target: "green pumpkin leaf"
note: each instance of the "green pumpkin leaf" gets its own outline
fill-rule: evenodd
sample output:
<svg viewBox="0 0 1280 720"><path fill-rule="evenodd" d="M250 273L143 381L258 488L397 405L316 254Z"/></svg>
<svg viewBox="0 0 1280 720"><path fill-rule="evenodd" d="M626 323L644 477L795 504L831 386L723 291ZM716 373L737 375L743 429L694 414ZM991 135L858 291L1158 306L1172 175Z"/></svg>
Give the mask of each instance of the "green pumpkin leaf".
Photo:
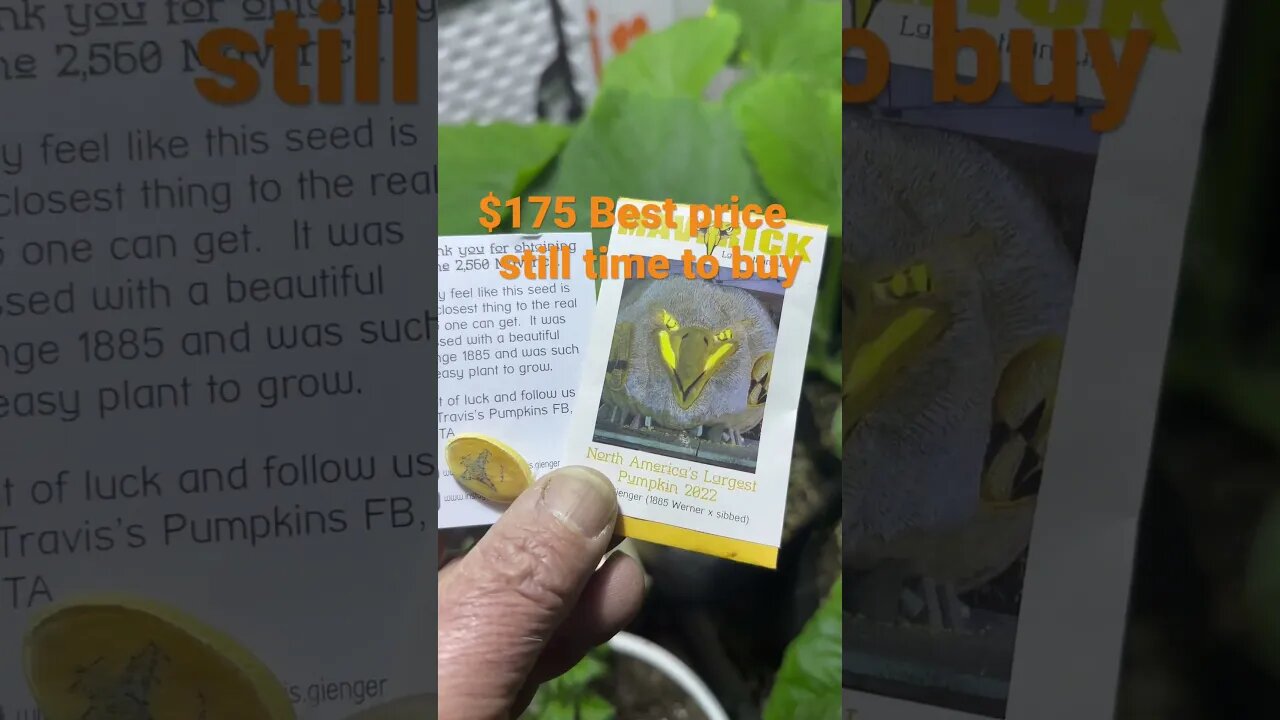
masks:
<svg viewBox="0 0 1280 720"><path fill-rule="evenodd" d="M827 225L831 236L840 236L842 223L841 208L841 100L837 94L820 91L788 75L766 75L758 78L736 95L731 107L736 123L742 132L751 156L769 192L781 202L790 218Z"/></svg>
<svg viewBox="0 0 1280 720"><path fill-rule="evenodd" d="M763 72L793 74L803 78L817 87L839 93L842 88L842 48L840 34L842 20L840 3L809 3L801 5L782 18L770 57L762 67Z"/></svg>
<svg viewBox="0 0 1280 720"><path fill-rule="evenodd" d="M558 679L572 688L584 688L607 673L608 667L603 658L608 646L605 646L586 656L567 672Z"/></svg>
<svg viewBox="0 0 1280 720"><path fill-rule="evenodd" d="M778 30L784 17L804 4L804 0L715 0L712 11L715 17L725 13L737 16L741 20L742 34L742 60L756 67L763 67L767 64L778 41Z"/></svg>
<svg viewBox="0 0 1280 720"><path fill-rule="evenodd" d="M571 669L562 675L546 682L539 688L528 708L521 716L521 720L614 720L616 712L610 703L592 690L590 685L608 673L609 667L607 660L611 651L607 646L599 646L589 653Z"/></svg>
<svg viewBox="0 0 1280 720"><path fill-rule="evenodd" d="M689 98L644 96L614 89L603 92L597 99L595 109L565 146L554 172L537 193L573 196L578 231L589 228L592 209L588 201L592 196L623 197L660 202L669 198L677 203L725 204L736 194L740 203L768 204L768 195L756 176L743 145L742 137L726 109ZM609 228L595 229L595 246L608 243Z"/></svg>
<svg viewBox="0 0 1280 720"><path fill-rule="evenodd" d="M659 96L680 96L699 99L711 80L724 68L737 43L741 27L738 18L728 13L713 17L691 18L676 23L662 31L643 35L627 50L610 61L603 72L602 89L616 88L639 93L647 93Z"/></svg>
<svg viewBox="0 0 1280 720"><path fill-rule="evenodd" d="M537 720L577 720L575 708L575 703L569 700L562 700L558 699L549 702L543 712L538 716Z"/></svg>
<svg viewBox="0 0 1280 720"><path fill-rule="evenodd" d="M842 581L838 578L829 595L785 652L782 664L764 710L764 720L790 720L794 718L837 719L841 717L842 621Z"/></svg>
<svg viewBox="0 0 1280 720"><path fill-rule="evenodd" d="M578 720L614 720L616 716L616 711L608 701L597 695L592 695L582 699L578 706Z"/></svg>
<svg viewBox="0 0 1280 720"><path fill-rule="evenodd" d="M758 74L787 73L797 75L823 88L839 91L841 86L842 53L840 36L843 20L841 3L797 0L717 0L716 7L740 18L742 25L742 61Z"/></svg>
<svg viewBox="0 0 1280 720"><path fill-rule="evenodd" d="M481 200L493 192L500 204L523 191L551 162L569 137L571 127L542 123L527 125L497 123L489 125L464 125L440 126L439 133L440 193L439 198L439 235L482 234L488 231L479 224Z"/></svg>

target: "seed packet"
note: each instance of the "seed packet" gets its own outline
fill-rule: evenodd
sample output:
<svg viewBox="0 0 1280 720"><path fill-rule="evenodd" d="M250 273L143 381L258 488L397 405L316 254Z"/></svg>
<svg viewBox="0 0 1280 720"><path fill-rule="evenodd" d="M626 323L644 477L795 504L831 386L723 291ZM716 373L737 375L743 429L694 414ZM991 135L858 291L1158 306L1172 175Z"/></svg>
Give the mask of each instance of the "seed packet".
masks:
<svg viewBox="0 0 1280 720"><path fill-rule="evenodd" d="M621 512L618 532L625 536L774 569L782 531L798 404L827 231L826 227L786 219L779 227L749 227L757 218L740 217L737 225L715 218L710 227L690 229L690 206L676 204L671 223L613 227L605 256L598 266L602 279L594 313L564 463L590 466L604 472L616 485ZM626 217L628 205L639 211L658 203L621 198L616 216Z"/></svg>

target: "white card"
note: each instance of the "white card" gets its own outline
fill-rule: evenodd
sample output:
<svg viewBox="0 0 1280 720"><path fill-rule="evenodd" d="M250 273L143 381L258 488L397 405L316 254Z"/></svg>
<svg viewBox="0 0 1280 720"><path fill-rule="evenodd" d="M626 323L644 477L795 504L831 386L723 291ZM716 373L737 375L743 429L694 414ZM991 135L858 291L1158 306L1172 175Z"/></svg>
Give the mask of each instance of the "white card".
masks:
<svg viewBox="0 0 1280 720"><path fill-rule="evenodd" d="M669 261L666 278L636 277L604 279L597 302L565 462L596 468L614 480L621 509L620 533L627 536L774 568L781 536L798 405L826 237L826 228L788 220L783 229L741 227L713 253L719 269L707 263L699 276L689 259L708 256L705 237L687 232L688 206L679 205L675 215L679 228L613 228L608 248L610 261L624 256L661 257ZM792 271L764 276L784 261L793 262ZM645 202L623 199L617 206L639 206ZM763 265L767 273L744 271L756 263ZM735 278L735 258L744 272Z"/></svg>
<svg viewBox="0 0 1280 720"><path fill-rule="evenodd" d="M568 277L506 280L499 276L498 259L545 247L568 248L568 257L575 260L592 243L590 233L456 236L439 238L439 451L442 458L448 441L460 433L481 433L496 438L517 451L529 464L535 479L561 464L579 380L583 353L589 341L589 322L594 306L595 284L578 268L571 268ZM479 497L461 486L446 466L440 467L438 528L491 525L506 507Z"/></svg>

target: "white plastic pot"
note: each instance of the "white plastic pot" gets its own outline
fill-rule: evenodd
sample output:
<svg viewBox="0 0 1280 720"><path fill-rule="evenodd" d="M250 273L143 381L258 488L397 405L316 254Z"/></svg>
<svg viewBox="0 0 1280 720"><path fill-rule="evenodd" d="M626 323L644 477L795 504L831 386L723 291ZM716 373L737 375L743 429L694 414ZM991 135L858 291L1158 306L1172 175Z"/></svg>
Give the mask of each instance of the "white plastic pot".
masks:
<svg viewBox="0 0 1280 720"><path fill-rule="evenodd" d="M666 649L648 640L633 634L622 632L614 636L607 644L613 651L649 665L663 674L683 689L702 711L709 720L729 720L729 717L705 683L685 664Z"/></svg>
<svg viewBox="0 0 1280 720"><path fill-rule="evenodd" d="M611 639L608 644L614 652L644 663L660 672L681 688L694 702L709 720L729 720L728 716L708 687L689 667L664 648L639 636L623 632ZM422 694L397 700L356 713L345 720L428 720L437 717L437 696L433 694Z"/></svg>

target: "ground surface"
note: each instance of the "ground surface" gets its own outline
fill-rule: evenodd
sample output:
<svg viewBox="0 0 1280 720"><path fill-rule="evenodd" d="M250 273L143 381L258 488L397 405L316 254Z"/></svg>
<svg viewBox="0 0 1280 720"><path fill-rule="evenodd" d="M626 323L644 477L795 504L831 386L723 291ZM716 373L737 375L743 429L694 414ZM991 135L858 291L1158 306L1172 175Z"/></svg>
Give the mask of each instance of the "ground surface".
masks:
<svg viewBox="0 0 1280 720"><path fill-rule="evenodd" d="M707 720L706 715L687 696L682 689L660 672L643 663L628 658L615 656L612 662L613 670L600 687L601 694L610 699L617 710L619 720Z"/></svg>

